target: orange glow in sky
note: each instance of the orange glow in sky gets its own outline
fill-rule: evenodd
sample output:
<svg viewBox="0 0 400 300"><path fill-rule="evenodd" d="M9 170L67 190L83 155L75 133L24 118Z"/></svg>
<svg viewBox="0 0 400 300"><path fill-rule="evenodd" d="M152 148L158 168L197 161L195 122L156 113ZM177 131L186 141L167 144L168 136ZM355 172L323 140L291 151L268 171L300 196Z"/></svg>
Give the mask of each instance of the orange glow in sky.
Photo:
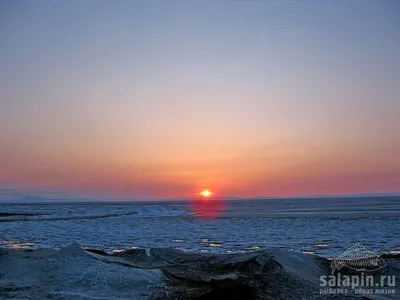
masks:
<svg viewBox="0 0 400 300"><path fill-rule="evenodd" d="M23 198L26 194L52 197L153 199L199 198L209 210L223 210L212 197L258 197L385 193L400 193L400 140L399 136L400 86L398 19L394 14L399 3L363 1L363 9L352 1L304 1L287 4L277 1L165 2L129 1L118 7L109 2L89 7L85 1L47 5L37 0L33 6L7 6L0 34L2 43L0 77L0 199Z"/></svg>

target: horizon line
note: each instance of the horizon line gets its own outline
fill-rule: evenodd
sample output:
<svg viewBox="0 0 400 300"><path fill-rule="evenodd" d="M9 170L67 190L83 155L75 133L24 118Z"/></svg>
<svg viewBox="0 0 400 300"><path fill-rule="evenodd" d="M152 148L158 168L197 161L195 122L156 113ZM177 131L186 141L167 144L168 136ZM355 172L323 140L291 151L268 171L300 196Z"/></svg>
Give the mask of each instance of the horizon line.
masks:
<svg viewBox="0 0 400 300"><path fill-rule="evenodd" d="M26 197L10 200L0 199L0 204L11 203L11 204L16 202L21 203L24 201L31 204L38 203L51 203L86 202L136 202L159 201L180 201L197 200L203 198L197 197L175 198L130 198L126 197L120 198L81 198L77 197L63 198L53 198L30 195L24 196ZM289 199L326 198L363 197L381 197L400 196L400 192L393 192L389 193L377 193L355 194L338 194L316 195L287 196L259 196L241 197L235 196L217 197L213 197L213 199L225 199L230 201L245 200L258 200Z"/></svg>

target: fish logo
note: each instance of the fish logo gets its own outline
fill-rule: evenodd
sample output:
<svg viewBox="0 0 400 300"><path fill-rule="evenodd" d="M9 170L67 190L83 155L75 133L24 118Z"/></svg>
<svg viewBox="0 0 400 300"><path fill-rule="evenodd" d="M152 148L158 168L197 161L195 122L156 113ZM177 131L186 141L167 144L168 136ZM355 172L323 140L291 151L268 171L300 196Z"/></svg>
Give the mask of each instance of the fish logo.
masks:
<svg viewBox="0 0 400 300"><path fill-rule="evenodd" d="M381 257L372 251L365 248L361 243L357 243L348 249L336 258L333 259L330 265L332 269L332 275L337 270L341 270L344 266L357 271L375 271L380 269L386 266L388 264Z"/></svg>

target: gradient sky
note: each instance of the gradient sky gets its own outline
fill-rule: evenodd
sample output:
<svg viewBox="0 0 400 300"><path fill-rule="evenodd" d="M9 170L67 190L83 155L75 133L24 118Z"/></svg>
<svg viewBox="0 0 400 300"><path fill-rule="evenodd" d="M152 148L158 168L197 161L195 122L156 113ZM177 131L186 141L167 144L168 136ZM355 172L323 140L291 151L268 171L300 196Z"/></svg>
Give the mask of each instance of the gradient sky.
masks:
<svg viewBox="0 0 400 300"><path fill-rule="evenodd" d="M0 1L0 194L7 198L20 193L93 197L167 198L192 196L205 187L222 196L285 196L400 192L400 3L393 1L203 1Z"/></svg>

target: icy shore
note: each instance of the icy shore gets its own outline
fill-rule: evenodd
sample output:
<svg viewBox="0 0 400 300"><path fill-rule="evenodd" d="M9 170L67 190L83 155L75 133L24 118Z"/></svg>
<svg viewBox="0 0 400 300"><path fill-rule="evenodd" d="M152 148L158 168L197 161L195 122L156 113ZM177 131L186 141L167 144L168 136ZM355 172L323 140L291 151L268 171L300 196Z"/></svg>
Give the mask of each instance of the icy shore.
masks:
<svg viewBox="0 0 400 300"><path fill-rule="evenodd" d="M30 251L0 248L0 299L78 299L82 300L95 299L270 299L338 299L337 296L320 295L320 275L330 275L329 260L315 256L276 249L237 254L205 254L187 253L174 249L133 249L113 254L108 254L100 250L82 249L77 243L58 250L43 249ZM400 295L377 295L358 297L347 295L339 299L395 299ZM400 265L398 260L393 259L389 263L387 272L400 278Z"/></svg>

